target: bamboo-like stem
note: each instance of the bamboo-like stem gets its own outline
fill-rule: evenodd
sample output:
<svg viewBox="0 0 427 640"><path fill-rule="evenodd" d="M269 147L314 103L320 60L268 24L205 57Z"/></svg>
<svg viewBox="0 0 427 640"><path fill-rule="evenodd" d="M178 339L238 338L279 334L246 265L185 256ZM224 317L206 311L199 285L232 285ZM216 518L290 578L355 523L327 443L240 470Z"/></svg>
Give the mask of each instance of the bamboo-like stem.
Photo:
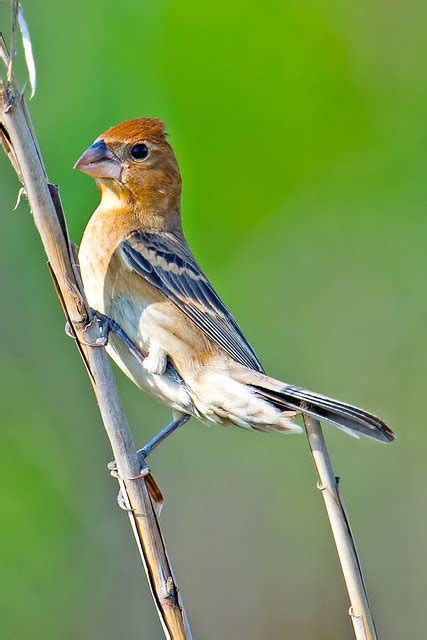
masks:
<svg viewBox="0 0 427 640"><path fill-rule="evenodd" d="M11 36L10 39L11 51L10 58L7 70L7 80L10 85L13 77L13 67L14 59L16 55L17 39L17 18L19 5L17 0L12 0Z"/></svg>
<svg viewBox="0 0 427 640"><path fill-rule="evenodd" d="M354 539L339 487L339 478L334 474L320 422L312 416L304 414L304 425L315 467L319 478L318 487L321 490L338 553L351 604L349 611L353 624L356 640L377 640L377 634L369 603L360 563Z"/></svg>
<svg viewBox="0 0 427 640"><path fill-rule="evenodd" d="M169 640L191 640L191 633L182 600L172 569L159 525L156 512L162 496L152 476L137 478L140 469L128 423L122 407L108 357L103 347L87 346L99 337L99 330L91 317L69 239L57 188L49 184L29 115L13 74L5 42L0 33L0 59L5 65L5 76L0 75L0 139L25 189L36 226L41 238L62 306L75 335L77 345L88 369L106 431L116 460L119 482L157 611L165 636ZM7 71L10 75L10 83L6 76ZM141 637L146 635L141 628Z"/></svg>

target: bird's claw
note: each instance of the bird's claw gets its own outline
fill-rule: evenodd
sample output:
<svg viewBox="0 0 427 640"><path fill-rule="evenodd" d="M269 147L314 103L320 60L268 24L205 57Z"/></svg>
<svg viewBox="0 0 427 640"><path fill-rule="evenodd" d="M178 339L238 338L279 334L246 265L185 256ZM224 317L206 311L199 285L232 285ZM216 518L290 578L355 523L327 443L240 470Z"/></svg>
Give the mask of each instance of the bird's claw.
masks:
<svg viewBox="0 0 427 640"><path fill-rule="evenodd" d="M88 346L97 347L105 347L108 343L108 337L110 332L109 319L96 311L92 310L93 314L93 318L89 324L87 324L83 330L83 343ZM87 337L87 330L93 327L96 322L100 332L100 336L94 339ZM67 336L72 338L76 338L75 332L68 321L67 321L64 328Z"/></svg>
<svg viewBox="0 0 427 640"><path fill-rule="evenodd" d="M141 468L139 474L135 476L128 478L130 480L136 480L142 478L146 476L150 473L150 469L144 458L142 461L140 456L137 456L141 464ZM128 507L126 502L124 498L122 490L120 490L117 496L117 503L121 509L127 512L132 512L132 509ZM110 473L113 477L118 478L120 477L118 472L117 467L116 461L111 461L107 466Z"/></svg>
<svg viewBox="0 0 427 640"><path fill-rule="evenodd" d="M128 507L124 498L123 494L124 493L120 490L117 496L117 502L120 508L128 513L133 511L132 509Z"/></svg>
<svg viewBox="0 0 427 640"><path fill-rule="evenodd" d="M116 478L120 477L119 476L117 468L117 465L115 460L109 462L107 466L108 471L109 471L111 476Z"/></svg>
<svg viewBox="0 0 427 640"><path fill-rule="evenodd" d="M74 339L75 337L75 335L73 331L69 322L67 321L65 325L64 330L67 336Z"/></svg>
<svg viewBox="0 0 427 640"><path fill-rule="evenodd" d="M88 346L92 346L96 347L100 346L105 347L108 343L108 337L110 332L110 328L108 318L99 313L92 309L93 318L83 331L85 342ZM95 338L94 340L88 339L87 334L87 330L93 327L94 323L98 326L100 333L99 337Z"/></svg>
<svg viewBox="0 0 427 640"><path fill-rule="evenodd" d="M151 470L145 459L146 458L137 451L138 459L140 466L140 472L135 476L127 478L129 480L136 480L144 477L150 474ZM118 478L120 477L118 472L117 467L116 461L112 461L106 465L112 477Z"/></svg>

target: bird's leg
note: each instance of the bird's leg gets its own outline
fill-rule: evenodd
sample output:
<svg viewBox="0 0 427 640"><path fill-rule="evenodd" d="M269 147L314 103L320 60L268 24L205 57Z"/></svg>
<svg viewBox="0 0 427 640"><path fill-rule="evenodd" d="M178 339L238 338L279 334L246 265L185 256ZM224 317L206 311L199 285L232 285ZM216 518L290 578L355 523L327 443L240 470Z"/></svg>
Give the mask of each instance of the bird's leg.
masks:
<svg viewBox="0 0 427 640"><path fill-rule="evenodd" d="M108 343L108 337L110 332L112 332L127 346L139 363L143 366L145 359L143 355L132 341L119 325L114 320L98 311L93 309L91 309L93 316L93 322L97 322L100 329L100 335L95 342L89 340L85 343L91 346L106 346ZM71 337L75 337L70 328L67 321L65 328L66 334Z"/></svg>
<svg viewBox="0 0 427 640"><path fill-rule="evenodd" d="M136 452L140 464L141 470L139 477L149 474L149 468L147 464L146 459L151 452L172 433L177 429L187 423L191 416L188 414L179 414L172 419L158 434L143 447ZM108 464L108 470L114 475L116 475L117 471L116 461L113 461Z"/></svg>
<svg viewBox="0 0 427 640"><path fill-rule="evenodd" d="M107 345L109 333L112 332L126 345L140 364L143 365L144 361L144 357L137 347L119 325L111 318L96 310L92 310L93 316L99 323L101 335Z"/></svg>
<svg viewBox="0 0 427 640"><path fill-rule="evenodd" d="M177 429L187 423L191 416L188 414L180 414L179 417L175 416L166 426L143 447L137 451L137 455L140 461L140 462L144 462L148 456L153 450L171 434Z"/></svg>

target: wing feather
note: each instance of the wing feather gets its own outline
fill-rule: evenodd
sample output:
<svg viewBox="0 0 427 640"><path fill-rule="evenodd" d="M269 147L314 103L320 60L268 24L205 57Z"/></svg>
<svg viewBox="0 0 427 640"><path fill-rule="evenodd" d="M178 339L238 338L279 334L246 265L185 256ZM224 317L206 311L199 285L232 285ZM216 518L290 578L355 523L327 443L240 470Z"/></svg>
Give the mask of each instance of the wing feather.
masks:
<svg viewBox="0 0 427 640"><path fill-rule="evenodd" d="M182 235L164 232L160 233L141 231L134 231L121 243L120 248L126 262L133 271L141 276L157 289L199 327L204 333L221 347L236 361L263 374L263 369L255 353L243 335L238 325L227 309L198 265Z"/></svg>

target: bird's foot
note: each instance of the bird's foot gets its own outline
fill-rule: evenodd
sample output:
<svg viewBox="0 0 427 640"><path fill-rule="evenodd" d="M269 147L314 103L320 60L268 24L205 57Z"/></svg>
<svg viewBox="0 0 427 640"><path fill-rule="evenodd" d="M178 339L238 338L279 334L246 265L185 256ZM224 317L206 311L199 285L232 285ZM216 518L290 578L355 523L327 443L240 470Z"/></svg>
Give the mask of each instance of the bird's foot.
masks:
<svg viewBox="0 0 427 640"><path fill-rule="evenodd" d="M133 476L126 479L132 480L136 480L148 475L151 471L149 466L146 461L144 456L139 454L139 452L137 452L138 461L140 466L140 470L138 474ZM117 478L119 477L116 460L109 462L107 466L109 471L112 476Z"/></svg>
<svg viewBox="0 0 427 640"><path fill-rule="evenodd" d="M143 447L135 452L140 466L140 470L139 474L128 479L133 480L138 479L147 475L150 473L150 468L147 463L147 459L151 452L174 431L181 426L183 426L190 418L190 414L179 414L169 423L153 438ZM119 477L116 461L113 461L108 464L108 469L113 477Z"/></svg>
<svg viewBox="0 0 427 640"><path fill-rule="evenodd" d="M126 345L139 363L140 365L144 366L145 357L143 355L132 341L116 321L96 310L92 309L93 315L100 325L101 337L105 338L107 345L108 341L108 337L111 332Z"/></svg>
<svg viewBox="0 0 427 640"><path fill-rule="evenodd" d="M136 480L144 477L150 474L150 468L147 462L147 457L155 448L175 430L186 423L190 418L190 414L182 414L176 413L173 420L143 447L136 452L140 468L140 473L127 480ZM147 485L154 501L157 505L159 512L163 501L161 493L159 498L159 491L157 485L154 483L156 490L154 494L149 484ZM128 506L124 498L122 491L120 491L117 497L117 501L120 507L127 512L131 511ZM119 478L116 461L113 461L108 464L108 469L113 477Z"/></svg>
<svg viewBox="0 0 427 640"><path fill-rule="evenodd" d="M120 508L128 513L133 511L132 509L128 507L123 494L122 490L120 490L117 495L117 502Z"/></svg>
<svg viewBox="0 0 427 640"><path fill-rule="evenodd" d="M110 332L116 332L117 329L121 330L120 329L115 321L95 309L91 309L92 314L93 318L90 324L85 328L84 332L86 343L90 346L105 346L108 344L109 336ZM88 342L87 337L87 329L93 326L93 323L97 325L99 329L100 335L95 341Z"/></svg>
<svg viewBox="0 0 427 640"><path fill-rule="evenodd" d="M73 332L69 322L67 321L65 325L64 330L67 336L74 339L75 337L74 332Z"/></svg>
<svg viewBox="0 0 427 640"><path fill-rule="evenodd" d="M127 479L132 480L136 480L144 477L150 474L150 469L145 460L146 459L141 459L138 455L138 459L140 460L140 473ZM127 512L131 512L132 510L128 505L124 497L121 488L117 496L117 502L120 508ZM119 478L116 461L111 461L107 466L108 469L113 477Z"/></svg>
<svg viewBox="0 0 427 640"><path fill-rule="evenodd" d="M108 344L108 338L109 334L112 329L110 325L111 320L99 312L93 311L93 317L90 323L86 325L83 331L83 341L85 345L94 347L105 346ZM93 339L88 337L87 333L88 329L93 327L95 323L99 329L99 337ZM76 335L68 320L65 325L65 332L67 336L75 339Z"/></svg>
<svg viewBox="0 0 427 640"><path fill-rule="evenodd" d="M132 341L119 325L113 319L94 309L91 309L93 318L90 324L86 326L83 332L84 339L84 343L90 346L97 347L101 346L105 347L108 343L109 335L112 332L126 345L139 363L140 365L144 366L145 357L143 355ZM98 324L100 335L94 340L87 338L87 330L89 326L92 327L94 322ZM75 338L75 336L68 322L65 324L65 331L68 336Z"/></svg>

